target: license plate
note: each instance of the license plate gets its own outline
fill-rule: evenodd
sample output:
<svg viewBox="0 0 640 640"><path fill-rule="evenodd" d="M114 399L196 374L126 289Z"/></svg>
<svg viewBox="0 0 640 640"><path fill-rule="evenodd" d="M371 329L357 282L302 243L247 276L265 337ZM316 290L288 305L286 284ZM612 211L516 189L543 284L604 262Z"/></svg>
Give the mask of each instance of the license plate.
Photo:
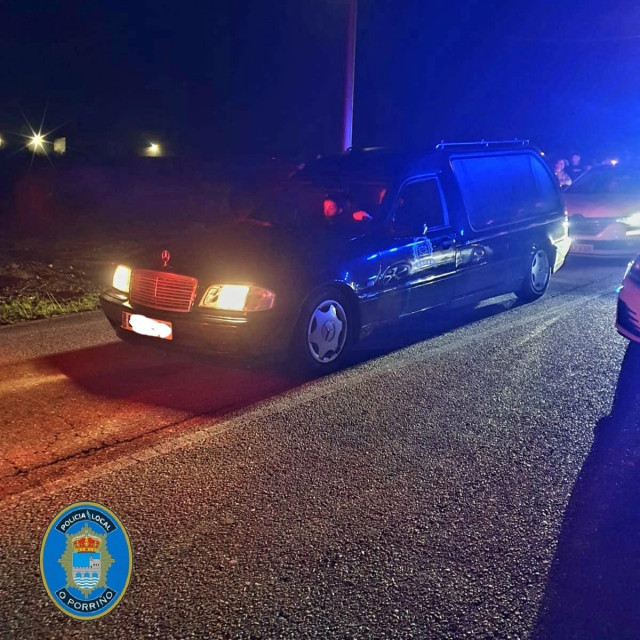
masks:
<svg viewBox="0 0 640 640"><path fill-rule="evenodd" d="M590 244L580 244L575 242L571 244L571 249L573 253L592 253L594 250L594 245Z"/></svg>
<svg viewBox="0 0 640 640"><path fill-rule="evenodd" d="M142 335L167 340L173 340L172 323L167 321L152 319L140 314L134 314L127 312L123 312L122 317L122 328L136 333Z"/></svg>

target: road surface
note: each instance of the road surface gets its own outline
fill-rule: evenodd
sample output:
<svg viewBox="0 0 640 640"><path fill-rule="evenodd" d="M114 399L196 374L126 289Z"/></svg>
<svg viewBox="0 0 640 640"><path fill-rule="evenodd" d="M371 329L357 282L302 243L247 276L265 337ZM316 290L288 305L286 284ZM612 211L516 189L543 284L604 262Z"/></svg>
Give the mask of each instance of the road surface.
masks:
<svg viewBox="0 0 640 640"><path fill-rule="evenodd" d="M218 362L117 343L99 313L0 329L0 433L0 635L19 638L108 638L171 637L256 638L640 638L638 463L640 444L638 417L640 354L613 330L615 295L624 264L573 261L557 274L545 298L525 306L506 295L471 310L450 310L375 334L355 352L351 366L329 377L302 381L276 366L263 363ZM97 621L81 622L67 617L50 602L38 573L39 546L51 518L68 503L85 500L103 503L116 513L128 529L134 551L134 573L128 592L113 612Z"/></svg>

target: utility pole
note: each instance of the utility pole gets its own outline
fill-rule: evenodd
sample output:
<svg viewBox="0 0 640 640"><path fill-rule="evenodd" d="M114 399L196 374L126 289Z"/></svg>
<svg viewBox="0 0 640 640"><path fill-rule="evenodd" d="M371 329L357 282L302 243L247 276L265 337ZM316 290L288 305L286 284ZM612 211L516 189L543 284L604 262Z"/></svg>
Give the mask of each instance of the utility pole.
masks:
<svg viewBox="0 0 640 640"><path fill-rule="evenodd" d="M348 4L347 35L344 102L343 125L342 149L346 150L352 146L353 116L355 73L356 43L357 23L357 0L347 0Z"/></svg>

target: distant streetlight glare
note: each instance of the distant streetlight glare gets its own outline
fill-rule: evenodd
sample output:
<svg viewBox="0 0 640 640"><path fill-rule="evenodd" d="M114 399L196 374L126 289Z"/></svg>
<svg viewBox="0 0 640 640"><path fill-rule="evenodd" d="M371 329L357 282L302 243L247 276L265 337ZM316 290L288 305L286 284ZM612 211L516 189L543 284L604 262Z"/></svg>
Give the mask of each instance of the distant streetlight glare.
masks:
<svg viewBox="0 0 640 640"><path fill-rule="evenodd" d="M159 144L155 143L150 143L148 150L149 155L156 156L162 155L161 154L161 149Z"/></svg>
<svg viewBox="0 0 640 640"><path fill-rule="evenodd" d="M36 150L41 150L44 148L44 144L45 140L43 136L39 134L34 134L31 138L29 144Z"/></svg>

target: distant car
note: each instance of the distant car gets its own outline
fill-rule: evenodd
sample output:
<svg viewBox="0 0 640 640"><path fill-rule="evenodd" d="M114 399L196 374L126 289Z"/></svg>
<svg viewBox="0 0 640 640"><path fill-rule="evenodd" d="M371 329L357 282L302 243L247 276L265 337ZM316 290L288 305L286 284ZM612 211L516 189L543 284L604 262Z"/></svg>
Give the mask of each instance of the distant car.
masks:
<svg viewBox="0 0 640 640"><path fill-rule="evenodd" d="M636 165L630 166L622 164L612 165L608 164L594 167L582 175L569 187L564 191L564 197L570 221L571 253L589 256L612 257L631 257L640 251L640 166Z"/></svg>
<svg viewBox="0 0 640 640"><path fill-rule="evenodd" d="M628 339L632 341L640 343L640 255L634 261L629 264L621 287L618 294L616 321L616 327L619 333Z"/></svg>
<svg viewBox="0 0 640 640"><path fill-rule="evenodd" d="M112 286L101 298L103 310L119 337L159 344L180 343L203 350L260 354L290 350L303 367L326 372L340 365L347 348L377 325L456 301L470 303L512 291L527 302L543 296L552 273L562 266L569 248L568 225L557 182L536 149L522 142L496 143L439 144L436 150L424 153L396 153L382 149L359 150L317 160L297 173L245 220L220 226L152 248L115 270Z"/></svg>

